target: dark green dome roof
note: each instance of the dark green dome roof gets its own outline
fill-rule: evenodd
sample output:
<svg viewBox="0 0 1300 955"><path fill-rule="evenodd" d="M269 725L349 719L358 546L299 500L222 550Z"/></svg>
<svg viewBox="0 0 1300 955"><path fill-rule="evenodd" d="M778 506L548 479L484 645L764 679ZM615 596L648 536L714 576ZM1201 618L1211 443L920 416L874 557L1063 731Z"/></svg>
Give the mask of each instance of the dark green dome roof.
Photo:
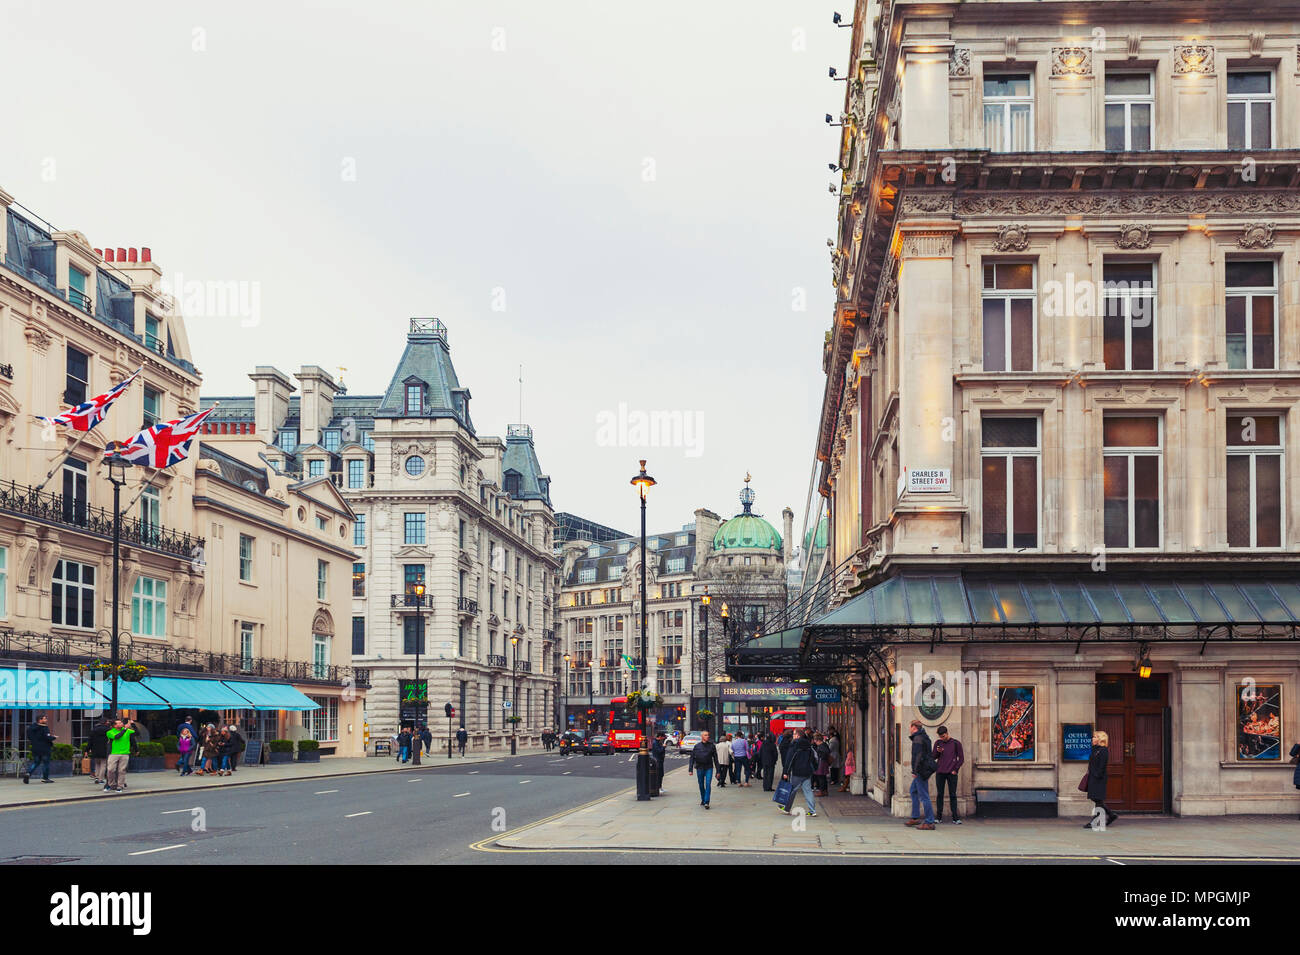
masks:
<svg viewBox="0 0 1300 955"><path fill-rule="evenodd" d="M819 549L825 549L828 542L828 522L826 517L822 517L816 529L815 547ZM811 550L814 546L813 530L810 528L805 536L804 547L805 553Z"/></svg>
<svg viewBox="0 0 1300 955"><path fill-rule="evenodd" d="M721 525L715 535L713 545L716 550L733 549L768 549L780 551L782 547L781 537L774 527L764 519L751 513L742 513L728 520Z"/></svg>

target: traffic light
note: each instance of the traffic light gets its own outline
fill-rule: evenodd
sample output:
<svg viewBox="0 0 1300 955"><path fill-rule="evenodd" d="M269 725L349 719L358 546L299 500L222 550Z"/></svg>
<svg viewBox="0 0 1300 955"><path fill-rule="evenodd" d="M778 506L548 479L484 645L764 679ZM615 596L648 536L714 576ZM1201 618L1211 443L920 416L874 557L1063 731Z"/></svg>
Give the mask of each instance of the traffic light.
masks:
<svg viewBox="0 0 1300 955"><path fill-rule="evenodd" d="M451 703L446 703L445 706L445 714L448 718L452 718L454 716L455 710Z"/></svg>

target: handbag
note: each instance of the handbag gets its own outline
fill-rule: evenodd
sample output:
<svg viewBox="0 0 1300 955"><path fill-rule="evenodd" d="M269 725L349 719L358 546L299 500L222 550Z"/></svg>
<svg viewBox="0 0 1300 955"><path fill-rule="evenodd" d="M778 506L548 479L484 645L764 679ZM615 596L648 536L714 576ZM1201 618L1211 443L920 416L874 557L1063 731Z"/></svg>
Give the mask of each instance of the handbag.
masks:
<svg viewBox="0 0 1300 955"><path fill-rule="evenodd" d="M795 793L793 786L790 780L786 779L782 779L778 784L772 800L788 810L793 801Z"/></svg>
<svg viewBox="0 0 1300 955"><path fill-rule="evenodd" d="M1078 790L1084 793L1088 793L1088 785L1090 773L1086 770L1078 786Z"/></svg>

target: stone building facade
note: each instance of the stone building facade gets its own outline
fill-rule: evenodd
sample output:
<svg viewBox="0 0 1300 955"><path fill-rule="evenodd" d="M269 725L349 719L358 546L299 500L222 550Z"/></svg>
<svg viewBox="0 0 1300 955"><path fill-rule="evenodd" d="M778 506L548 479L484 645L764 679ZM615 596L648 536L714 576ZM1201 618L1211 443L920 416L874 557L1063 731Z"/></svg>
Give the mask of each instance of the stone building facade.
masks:
<svg viewBox="0 0 1300 955"><path fill-rule="evenodd" d="M841 199L832 262L837 301L826 343L817 486L829 512L829 557L816 589L832 614L785 621L806 665L835 666L854 705L841 711L858 751L856 789L907 812L907 723L944 724L967 744L961 801L973 810L977 790L1050 790L1064 815L1089 813L1065 727L1106 728L1111 737L1112 797L1115 807L1186 814L1296 812L1285 753L1300 735L1299 563L1300 418L1300 18L1292 3L1230 8L1211 2L945 4L860 0L855 9L841 143ZM969 699L926 676L904 694L887 688L919 670L1001 685L991 700ZM1151 677L1134 673L1146 657Z"/></svg>

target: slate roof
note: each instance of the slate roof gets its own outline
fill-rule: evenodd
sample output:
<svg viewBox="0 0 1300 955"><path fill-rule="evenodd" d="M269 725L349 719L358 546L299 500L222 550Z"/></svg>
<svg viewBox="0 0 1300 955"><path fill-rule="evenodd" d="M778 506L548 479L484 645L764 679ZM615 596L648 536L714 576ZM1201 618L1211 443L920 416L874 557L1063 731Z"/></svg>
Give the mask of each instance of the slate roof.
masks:
<svg viewBox="0 0 1300 955"><path fill-rule="evenodd" d="M460 385L450 355L445 325L436 319L413 319L405 349L387 389L372 417L398 418L409 417L405 404L406 386L417 382L424 385L424 415L430 417L453 417L471 434L475 433L469 413L470 392Z"/></svg>
<svg viewBox="0 0 1300 955"><path fill-rule="evenodd" d="M620 582L629 555L639 544L639 535L622 540L605 542L592 545L599 548L599 556L585 556L576 560L565 583L566 587L606 582ZM647 547L651 561L657 561L657 571L659 575L693 573L695 553L695 530L689 530L660 535L647 535ZM683 569L669 572L667 568L669 559L684 558ZM582 580L580 571L594 568L596 572L593 580ZM687 543L679 546L674 542L682 534L687 535ZM624 553L618 553L619 545L625 543L629 545Z"/></svg>

